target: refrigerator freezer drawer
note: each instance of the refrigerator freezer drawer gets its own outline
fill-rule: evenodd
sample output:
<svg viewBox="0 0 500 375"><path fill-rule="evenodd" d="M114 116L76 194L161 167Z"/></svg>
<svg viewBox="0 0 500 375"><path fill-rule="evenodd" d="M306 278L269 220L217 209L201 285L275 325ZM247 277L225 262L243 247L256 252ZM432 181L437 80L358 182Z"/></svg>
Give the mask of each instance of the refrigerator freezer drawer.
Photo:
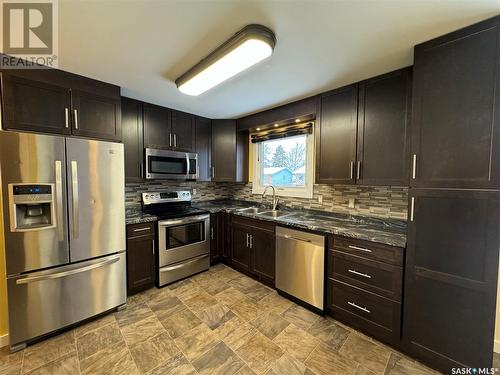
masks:
<svg viewBox="0 0 500 375"><path fill-rule="evenodd" d="M7 279L9 305L10 342L12 346L22 343L114 308L126 302L126 278L125 268L126 262L125 253L119 253L114 255L44 271L16 276Z"/></svg>

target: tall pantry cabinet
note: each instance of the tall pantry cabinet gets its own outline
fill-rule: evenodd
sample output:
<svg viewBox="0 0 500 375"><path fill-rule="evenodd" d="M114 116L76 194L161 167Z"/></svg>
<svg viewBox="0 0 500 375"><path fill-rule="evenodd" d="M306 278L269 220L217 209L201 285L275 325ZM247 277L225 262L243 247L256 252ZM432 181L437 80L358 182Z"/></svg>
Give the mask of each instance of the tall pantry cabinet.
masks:
<svg viewBox="0 0 500 375"><path fill-rule="evenodd" d="M448 373L454 367L492 367L499 251L500 245L500 94L500 17L496 17L415 46L409 206L409 219L406 267L403 340L406 350L423 361Z"/></svg>

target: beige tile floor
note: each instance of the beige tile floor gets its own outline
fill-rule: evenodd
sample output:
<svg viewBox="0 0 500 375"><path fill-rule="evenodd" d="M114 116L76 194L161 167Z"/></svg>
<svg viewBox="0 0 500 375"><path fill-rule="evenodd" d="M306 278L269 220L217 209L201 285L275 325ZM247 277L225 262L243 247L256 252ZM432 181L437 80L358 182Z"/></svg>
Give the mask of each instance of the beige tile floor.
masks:
<svg viewBox="0 0 500 375"><path fill-rule="evenodd" d="M238 374L292 375L297 374L431 374L432 370L356 331L328 317L321 317L283 298L271 289L223 265L217 265L208 271L162 289L153 289L129 298L127 308L120 312L113 313L67 332L29 347L21 352L9 354L6 347L0 351L0 375L11 374Z"/></svg>

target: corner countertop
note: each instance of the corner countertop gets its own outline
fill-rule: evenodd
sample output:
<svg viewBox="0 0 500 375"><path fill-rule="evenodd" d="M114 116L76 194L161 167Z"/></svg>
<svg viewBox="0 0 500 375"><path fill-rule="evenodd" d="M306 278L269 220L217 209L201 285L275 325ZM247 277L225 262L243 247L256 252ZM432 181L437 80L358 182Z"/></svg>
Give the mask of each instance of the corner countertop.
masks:
<svg viewBox="0 0 500 375"><path fill-rule="evenodd" d="M244 213L237 210L252 206L259 206L260 204L256 202L229 200L215 200L217 201L198 202L192 204L201 209L204 209L212 213L223 212L227 212L235 215L270 221L280 224L299 229L303 229L370 241L405 248L407 239L406 233L407 223L401 220L352 215L314 210L294 210L286 208L279 210L291 213L290 215L277 218L264 217L257 214Z"/></svg>
<svg viewBox="0 0 500 375"><path fill-rule="evenodd" d="M126 216L126 225L132 224L136 224L157 221L158 218L156 216L145 213L142 211L140 206L134 207L136 206L132 207L126 207L125 218Z"/></svg>
<svg viewBox="0 0 500 375"><path fill-rule="evenodd" d="M290 214L289 215L277 218L264 217L260 215L241 212L239 209L261 205L257 202L230 200L215 200L202 202L193 202L193 206L214 213L225 212L240 216L269 221L282 225L319 232L375 242L405 248L407 239L406 233L407 223L401 220L352 215L314 210L294 210L286 208L279 210ZM126 215L126 223L131 224L158 220L155 216L142 213L140 207L127 208Z"/></svg>

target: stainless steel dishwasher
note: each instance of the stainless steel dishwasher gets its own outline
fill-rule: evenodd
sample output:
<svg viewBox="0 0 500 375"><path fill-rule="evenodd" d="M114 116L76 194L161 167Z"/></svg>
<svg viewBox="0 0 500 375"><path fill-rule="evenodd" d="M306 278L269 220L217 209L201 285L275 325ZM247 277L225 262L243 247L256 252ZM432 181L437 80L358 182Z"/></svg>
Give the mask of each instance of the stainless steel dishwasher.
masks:
<svg viewBox="0 0 500 375"><path fill-rule="evenodd" d="M276 227L276 288L281 291L306 303L322 311L324 310L324 285L325 263L325 237L307 232L281 227Z"/></svg>

